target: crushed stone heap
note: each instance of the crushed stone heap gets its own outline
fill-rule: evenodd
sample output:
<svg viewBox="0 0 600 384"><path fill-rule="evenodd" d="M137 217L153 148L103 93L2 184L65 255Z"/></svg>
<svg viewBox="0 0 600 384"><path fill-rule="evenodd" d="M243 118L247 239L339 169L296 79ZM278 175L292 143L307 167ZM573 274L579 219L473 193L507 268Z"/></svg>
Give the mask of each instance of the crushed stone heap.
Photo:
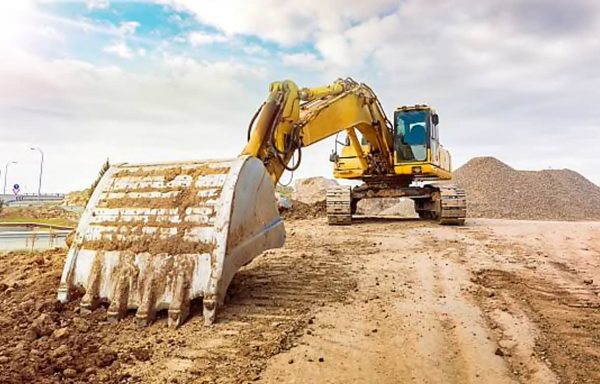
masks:
<svg viewBox="0 0 600 384"><path fill-rule="evenodd" d="M468 216L473 217L501 218L535 220L600 220L600 188L577 172L568 169L554 170L528 171L516 170L494 157L475 157L454 172L453 182L461 186L466 190L468 205Z"/></svg>

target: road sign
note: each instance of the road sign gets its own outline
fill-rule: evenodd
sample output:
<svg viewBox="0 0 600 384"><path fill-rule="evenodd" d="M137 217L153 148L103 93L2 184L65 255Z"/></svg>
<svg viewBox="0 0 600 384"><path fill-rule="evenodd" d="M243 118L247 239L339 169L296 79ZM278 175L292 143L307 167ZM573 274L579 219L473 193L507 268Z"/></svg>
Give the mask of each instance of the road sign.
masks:
<svg viewBox="0 0 600 384"><path fill-rule="evenodd" d="M20 190L20 185L18 184L14 184L13 188L13 192L16 197L19 194Z"/></svg>

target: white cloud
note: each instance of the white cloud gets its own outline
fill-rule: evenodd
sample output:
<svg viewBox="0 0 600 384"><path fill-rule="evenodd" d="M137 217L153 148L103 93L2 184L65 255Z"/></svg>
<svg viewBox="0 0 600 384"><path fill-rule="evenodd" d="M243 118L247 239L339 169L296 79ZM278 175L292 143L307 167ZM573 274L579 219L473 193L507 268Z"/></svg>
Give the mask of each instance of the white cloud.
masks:
<svg viewBox="0 0 600 384"><path fill-rule="evenodd" d="M211 34L203 32L198 31L194 31L188 35L188 39L191 45L195 47L197 46L218 43L226 42L228 40L226 36L219 34Z"/></svg>
<svg viewBox="0 0 600 384"><path fill-rule="evenodd" d="M13 170L8 182L20 182L28 192L36 191L38 159L28 150L33 145L42 147L46 155L44 191L66 191L87 186L94 178L103 160L108 157L114 162L163 161L237 156L245 141L245 129L252 114L264 96L267 81L263 70L248 67L235 61L199 61L186 56L165 56L161 61L153 57L146 59L146 73L138 73L121 69L116 66L100 66L77 60L48 60L22 51L21 56L10 56L0 68L0 126L11 128L3 131L0 146L0 164L13 158L21 162ZM240 113L231 113L233 107Z"/></svg>
<svg viewBox="0 0 600 384"><path fill-rule="evenodd" d="M268 56L269 54L268 50L259 45L252 44L250 45L245 45L241 48L246 54L256 56Z"/></svg>
<svg viewBox="0 0 600 384"><path fill-rule="evenodd" d="M338 31L358 20L376 15L390 10L398 4L398 0L382 0L360 1L332 0L328 1L316 0L297 1L293 0L241 0L219 1L171 0L158 0L159 2L172 5L177 10L186 10L192 12L200 22L211 25L222 31L227 35L246 34L254 35L286 45L296 44L303 41L310 41L316 31Z"/></svg>
<svg viewBox="0 0 600 384"><path fill-rule="evenodd" d="M140 25L140 23L136 21L126 21L120 23L118 29L118 33L125 36L126 35L134 35L137 29Z"/></svg>
<svg viewBox="0 0 600 384"><path fill-rule="evenodd" d="M40 28L40 33L43 37L45 39L62 43L66 42L65 41L65 35L59 32L56 28L48 26L45 26Z"/></svg>
<svg viewBox="0 0 600 384"><path fill-rule="evenodd" d="M132 59L136 54L125 42L121 41L122 42L116 42L103 48L104 52L113 54L121 58L126 59Z"/></svg>
<svg viewBox="0 0 600 384"><path fill-rule="evenodd" d="M110 4L109 0L86 0L86 5L88 9L105 9L109 8Z"/></svg>
<svg viewBox="0 0 600 384"><path fill-rule="evenodd" d="M317 71L321 71L325 69L326 63L321 60L311 53L307 53L303 52L303 53L286 54L282 55L282 63L286 66L304 70Z"/></svg>

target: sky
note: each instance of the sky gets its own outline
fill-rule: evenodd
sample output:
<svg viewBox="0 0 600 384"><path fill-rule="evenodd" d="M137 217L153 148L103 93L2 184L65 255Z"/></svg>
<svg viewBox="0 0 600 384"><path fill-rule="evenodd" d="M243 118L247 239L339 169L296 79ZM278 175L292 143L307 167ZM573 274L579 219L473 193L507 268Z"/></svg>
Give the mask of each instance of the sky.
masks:
<svg viewBox="0 0 600 384"><path fill-rule="evenodd" d="M236 156L245 144L248 122L266 96L270 81L290 79L302 86L318 86L348 75L373 87L390 116L396 106L426 103L435 107L439 113L441 142L451 151L455 168L475 156L494 156L518 169L571 168L600 185L600 2L593 0L370 0L231 0L209 1L180 0L132 1L102 0L74 1L41 1L19 0L0 3L0 183L8 161L18 161L9 167L7 185L20 184L23 192L37 192L41 154L29 148L40 147L45 156L42 192L67 192L89 186L107 157L112 163L227 158ZM303 151L303 163L293 177L332 176L328 155L333 147L333 137ZM281 182L287 182L291 175L285 174Z"/></svg>

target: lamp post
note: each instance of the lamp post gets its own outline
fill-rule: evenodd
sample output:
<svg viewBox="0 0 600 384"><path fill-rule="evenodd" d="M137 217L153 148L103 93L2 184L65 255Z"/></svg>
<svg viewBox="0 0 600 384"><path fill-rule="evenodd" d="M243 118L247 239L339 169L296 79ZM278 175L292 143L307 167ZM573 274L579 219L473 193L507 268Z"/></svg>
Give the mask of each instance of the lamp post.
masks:
<svg viewBox="0 0 600 384"><path fill-rule="evenodd" d="M6 194L6 190L7 178L8 169L9 165L13 164L17 164L17 162L15 161L10 161L6 163L5 168L4 177L4 181L3 194Z"/></svg>
<svg viewBox="0 0 600 384"><path fill-rule="evenodd" d="M44 158L44 154L41 148L37 147L31 147L30 150L38 150L41 156L40 169L39 179L38 190L38 200L41 200L41 188L42 182L43 168Z"/></svg>

